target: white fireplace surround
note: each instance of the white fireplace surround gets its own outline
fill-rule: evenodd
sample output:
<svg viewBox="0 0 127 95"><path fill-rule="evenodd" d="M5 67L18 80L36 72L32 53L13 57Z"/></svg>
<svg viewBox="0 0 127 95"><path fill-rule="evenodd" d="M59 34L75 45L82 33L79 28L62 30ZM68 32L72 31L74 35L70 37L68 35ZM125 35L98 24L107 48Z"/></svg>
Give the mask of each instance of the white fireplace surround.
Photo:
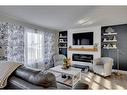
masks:
<svg viewBox="0 0 127 95"><path fill-rule="evenodd" d="M73 33L78 33L89 32L93 32L94 33L93 44L97 43L98 45L97 49L99 50L95 51L76 51L78 50L74 51L75 50L71 51L68 49L68 54L68 58L71 58L72 59L72 55L73 53L80 54L92 54L93 55L93 59L95 59L101 57L101 27L97 27L99 26L95 27L84 28L78 29L72 29L68 30L68 48L71 46L71 48L83 48L81 47L86 48L93 48L93 45L73 45ZM76 64L90 66L91 70L92 68L92 64L87 62L73 61L72 62L72 64Z"/></svg>

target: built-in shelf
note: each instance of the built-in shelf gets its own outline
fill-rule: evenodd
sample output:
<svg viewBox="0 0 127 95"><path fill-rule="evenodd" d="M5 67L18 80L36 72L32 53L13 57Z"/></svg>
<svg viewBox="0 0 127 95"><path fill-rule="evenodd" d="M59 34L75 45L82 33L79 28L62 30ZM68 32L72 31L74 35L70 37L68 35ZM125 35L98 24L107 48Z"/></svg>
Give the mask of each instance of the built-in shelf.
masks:
<svg viewBox="0 0 127 95"><path fill-rule="evenodd" d="M117 33L106 33L102 34L107 36L110 35L117 35Z"/></svg>
<svg viewBox="0 0 127 95"><path fill-rule="evenodd" d="M117 40L105 40L102 42L117 42Z"/></svg>
<svg viewBox="0 0 127 95"><path fill-rule="evenodd" d="M71 79L63 78L60 76L56 78L56 80L58 83L62 83L66 84L66 85L71 87L72 85L72 80Z"/></svg>
<svg viewBox="0 0 127 95"><path fill-rule="evenodd" d="M61 43L68 43L66 42L58 42Z"/></svg>
<svg viewBox="0 0 127 95"><path fill-rule="evenodd" d="M68 48L66 47L58 47L61 48Z"/></svg>
<svg viewBox="0 0 127 95"><path fill-rule="evenodd" d="M117 47L103 47L103 49L117 49Z"/></svg>
<svg viewBox="0 0 127 95"><path fill-rule="evenodd" d="M74 76L73 82L71 77L70 79L67 78L63 78L60 76L59 75L56 79L57 82L60 83L64 84L70 87L74 86L72 85L72 81L73 83L77 83L79 80L79 76Z"/></svg>
<svg viewBox="0 0 127 95"><path fill-rule="evenodd" d="M114 31L112 28L107 28L107 30L106 28L102 34L102 38L101 36L102 40L102 49L117 49L117 33L115 32Z"/></svg>
<svg viewBox="0 0 127 95"><path fill-rule="evenodd" d="M62 31L60 32L59 33L58 46L59 50L59 54L62 54L66 56L67 58L67 31Z"/></svg>
<svg viewBox="0 0 127 95"><path fill-rule="evenodd" d="M58 37L61 38L67 38L67 36L60 36L62 37Z"/></svg>
<svg viewBox="0 0 127 95"><path fill-rule="evenodd" d="M95 52L99 50L96 48L68 48L69 51L91 51Z"/></svg>

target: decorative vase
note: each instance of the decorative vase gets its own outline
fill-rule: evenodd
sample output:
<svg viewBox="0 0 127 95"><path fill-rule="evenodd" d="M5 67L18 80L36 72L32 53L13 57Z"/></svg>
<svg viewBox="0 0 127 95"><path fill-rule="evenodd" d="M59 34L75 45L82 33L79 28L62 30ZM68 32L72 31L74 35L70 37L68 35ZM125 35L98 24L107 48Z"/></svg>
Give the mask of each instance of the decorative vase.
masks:
<svg viewBox="0 0 127 95"><path fill-rule="evenodd" d="M70 58L66 58L65 60L64 58L64 63L62 68L65 69L69 69L67 68L71 67L71 59Z"/></svg>

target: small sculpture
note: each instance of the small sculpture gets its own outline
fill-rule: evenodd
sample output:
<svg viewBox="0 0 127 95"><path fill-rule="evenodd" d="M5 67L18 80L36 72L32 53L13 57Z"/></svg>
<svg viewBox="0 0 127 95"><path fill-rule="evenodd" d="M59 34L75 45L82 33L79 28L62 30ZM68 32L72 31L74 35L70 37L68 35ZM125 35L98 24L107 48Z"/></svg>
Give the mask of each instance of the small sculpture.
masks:
<svg viewBox="0 0 127 95"><path fill-rule="evenodd" d="M109 34L114 32L114 29L112 27L108 27L105 31L106 33L110 33Z"/></svg>
<svg viewBox="0 0 127 95"><path fill-rule="evenodd" d="M95 43L94 46L94 48L98 48L98 43Z"/></svg>

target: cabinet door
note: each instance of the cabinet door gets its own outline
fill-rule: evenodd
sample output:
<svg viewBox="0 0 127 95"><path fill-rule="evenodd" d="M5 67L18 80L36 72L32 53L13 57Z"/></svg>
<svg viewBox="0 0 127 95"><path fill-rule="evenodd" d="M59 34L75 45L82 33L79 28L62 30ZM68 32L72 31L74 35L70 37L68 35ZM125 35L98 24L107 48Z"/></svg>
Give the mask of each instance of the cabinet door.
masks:
<svg viewBox="0 0 127 95"><path fill-rule="evenodd" d="M127 25L120 25L116 27L113 28L117 31L118 35L118 46L119 52L120 66L120 70L126 70L127 72Z"/></svg>
<svg viewBox="0 0 127 95"><path fill-rule="evenodd" d="M59 48L59 54L62 54L66 56L67 58L67 49L65 48Z"/></svg>

